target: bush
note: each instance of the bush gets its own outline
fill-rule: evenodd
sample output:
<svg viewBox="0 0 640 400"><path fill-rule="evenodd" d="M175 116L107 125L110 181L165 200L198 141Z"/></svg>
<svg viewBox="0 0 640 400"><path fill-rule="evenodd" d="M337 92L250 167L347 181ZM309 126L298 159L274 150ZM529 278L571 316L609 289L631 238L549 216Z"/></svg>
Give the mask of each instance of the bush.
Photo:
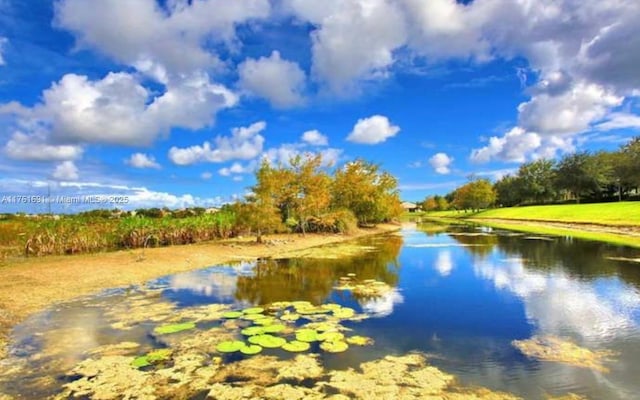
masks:
<svg viewBox="0 0 640 400"><path fill-rule="evenodd" d="M345 209L334 211L315 217L311 217L307 219L308 232L343 233L353 233L357 228L358 222L353 212Z"/></svg>

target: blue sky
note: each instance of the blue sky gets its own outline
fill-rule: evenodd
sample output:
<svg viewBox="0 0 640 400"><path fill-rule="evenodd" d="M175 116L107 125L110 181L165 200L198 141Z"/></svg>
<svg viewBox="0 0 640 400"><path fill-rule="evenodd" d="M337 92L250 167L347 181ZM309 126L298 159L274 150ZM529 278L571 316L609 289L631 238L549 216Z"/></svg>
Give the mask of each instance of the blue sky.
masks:
<svg viewBox="0 0 640 400"><path fill-rule="evenodd" d="M599 1L593 0L478 0L465 2L406 0L139 0L123 3L117 0L0 1L0 196L54 194L59 196L124 195L130 200L125 208L167 206L173 208L216 205L242 197L253 183L252 171L264 156L273 162L286 162L292 154L321 153L335 167L358 157L378 163L398 178L403 200L421 200L428 194L449 192L473 174L495 179L534 159L558 157L577 150L614 149L639 132L640 28L635 22L640 16L640 3L632 0ZM45 211L43 205L4 201L0 211ZM88 205L54 205L55 211L73 212Z"/></svg>

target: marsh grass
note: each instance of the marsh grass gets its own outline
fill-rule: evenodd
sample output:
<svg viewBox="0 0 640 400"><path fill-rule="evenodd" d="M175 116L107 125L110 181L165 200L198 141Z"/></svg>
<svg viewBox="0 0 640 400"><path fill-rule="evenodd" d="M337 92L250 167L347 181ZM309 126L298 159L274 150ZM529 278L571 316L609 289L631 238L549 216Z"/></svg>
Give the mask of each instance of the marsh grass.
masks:
<svg viewBox="0 0 640 400"><path fill-rule="evenodd" d="M205 214L180 218L168 217L162 218L136 217L114 218L101 218L82 216L63 216L58 219L44 217L36 218L17 217L0 221L0 260L16 255L35 256L88 253L115 250L154 247L187 244L217 239L226 239L236 235L236 221L235 214L228 212L220 212L213 214Z"/></svg>

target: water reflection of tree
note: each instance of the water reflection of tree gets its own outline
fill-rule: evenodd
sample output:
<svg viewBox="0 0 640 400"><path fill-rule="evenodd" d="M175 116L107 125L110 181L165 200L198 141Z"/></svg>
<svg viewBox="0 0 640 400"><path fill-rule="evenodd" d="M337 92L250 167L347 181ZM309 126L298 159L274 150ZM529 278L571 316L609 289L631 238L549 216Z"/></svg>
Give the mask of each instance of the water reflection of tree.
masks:
<svg viewBox="0 0 640 400"><path fill-rule="evenodd" d="M259 304L264 304L276 301L295 300L306 300L318 304L326 300L339 278L350 273L355 273L358 279L373 279L384 282L395 287L398 283L399 264L397 259L402 243L402 238L397 236L386 236L382 238L370 239L358 244L375 246L376 250L359 255L337 259L320 259L302 258L285 260L263 259L258 261L253 276L242 276L238 278L237 287L235 295L238 300Z"/></svg>
<svg viewBox="0 0 640 400"><path fill-rule="evenodd" d="M618 276L626 282L640 286L640 270L634 265L620 261L607 259L607 257L632 257L637 253L624 247L614 246L598 242L578 240L570 238L557 237L552 240L544 240L526 239L521 236L505 236L501 235L479 236L464 236L454 235L455 240L460 243L474 245L480 244L484 246L472 246L466 248L475 254L487 255L495 245L508 257L522 258L524 266L531 269L548 271L561 269L570 275L582 279L592 279L600 277Z"/></svg>
<svg viewBox="0 0 640 400"><path fill-rule="evenodd" d="M484 257L491 253L496 245L498 244L498 236L489 234L473 235L457 234L455 235L451 235L457 242L466 246L466 249L476 256Z"/></svg>

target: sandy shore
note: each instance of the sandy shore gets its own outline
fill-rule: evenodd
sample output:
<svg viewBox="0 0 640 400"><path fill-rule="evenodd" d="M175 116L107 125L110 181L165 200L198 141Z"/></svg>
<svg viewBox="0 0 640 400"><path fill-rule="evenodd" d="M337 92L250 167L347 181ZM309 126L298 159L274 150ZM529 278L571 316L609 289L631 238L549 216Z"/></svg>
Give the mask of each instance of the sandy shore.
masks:
<svg viewBox="0 0 640 400"><path fill-rule="evenodd" d="M399 229L398 225L383 224L371 229L362 229L350 235L329 235L309 234L304 237L300 235L271 235L264 238L268 241L263 244L256 244L254 238L246 238L181 246L70 256L56 256L37 258L22 259L0 267L0 359L4 357L4 350L11 327L25 319L28 315L40 311L53 304L81 296L95 293L103 289L144 283L151 279L170 274L202 268L235 260L274 256L279 253L291 251L349 240L364 236L388 232Z"/></svg>

